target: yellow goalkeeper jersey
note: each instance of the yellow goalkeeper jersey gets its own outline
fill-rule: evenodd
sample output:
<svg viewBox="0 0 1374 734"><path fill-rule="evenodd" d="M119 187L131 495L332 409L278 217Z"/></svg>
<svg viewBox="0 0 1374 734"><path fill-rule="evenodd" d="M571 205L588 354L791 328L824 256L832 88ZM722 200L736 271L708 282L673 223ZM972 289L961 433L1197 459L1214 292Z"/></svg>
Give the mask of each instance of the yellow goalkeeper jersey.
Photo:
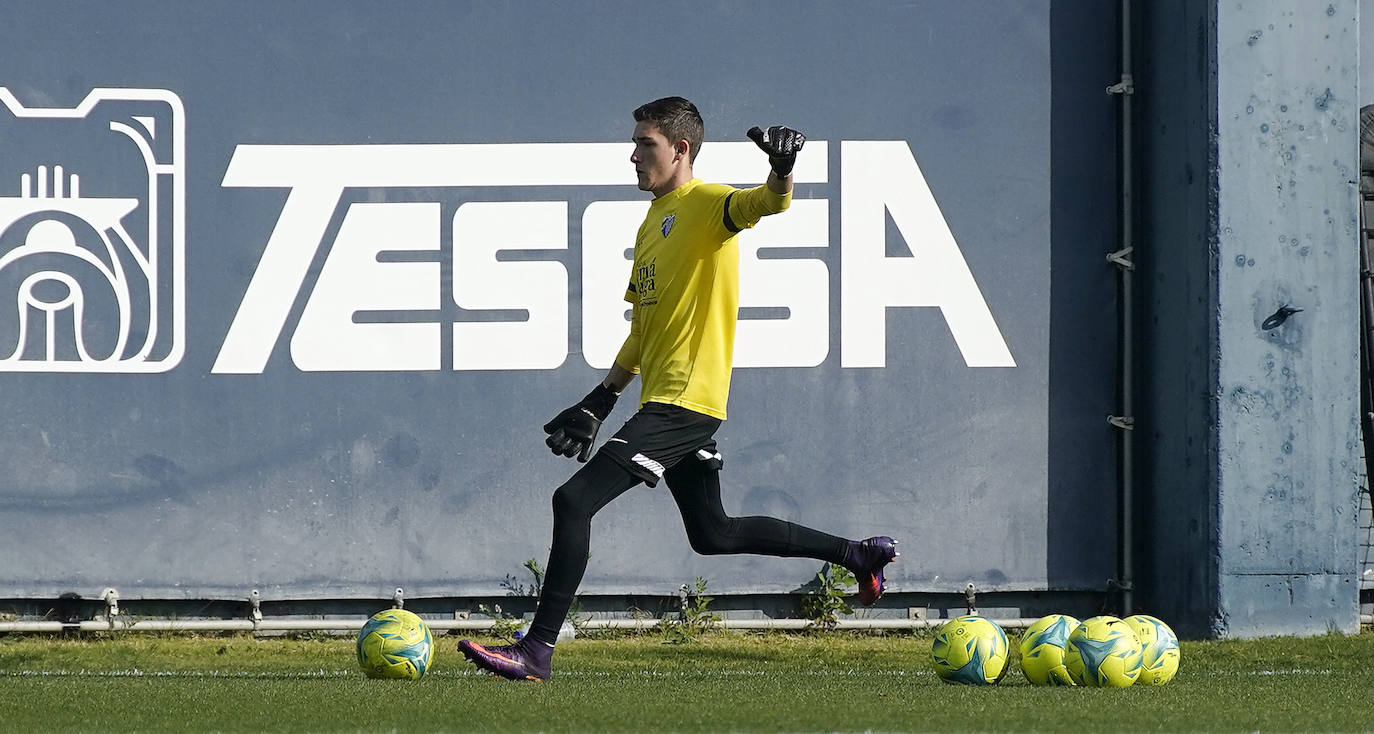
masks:
<svg viewBox="0 0 1374 734"><path fill-rule="evenodd" d="M641 375L640 407L651 401L674 405L725 420L739 302L739 272L738 231L752 227L764 216L786 210L792 194L778 194L763 186L743 190L693 179L652 202L636 238L632 271L625 299L633 305L631 332L615 360L619 366Z"/></svg>

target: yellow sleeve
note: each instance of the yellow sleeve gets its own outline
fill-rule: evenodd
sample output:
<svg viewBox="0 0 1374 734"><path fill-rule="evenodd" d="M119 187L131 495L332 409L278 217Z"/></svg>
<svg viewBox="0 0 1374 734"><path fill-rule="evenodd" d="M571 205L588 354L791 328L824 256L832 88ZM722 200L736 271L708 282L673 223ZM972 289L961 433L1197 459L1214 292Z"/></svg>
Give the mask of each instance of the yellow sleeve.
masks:
<svg viewBox="0 0 1374 734"><path fill-rule="evenodd" d="M615 359L616 364L628 371L635 374L639 374L641 334L638 315L639 311L637 304L632 310L630 332Z"/></svg>
<svg viewBox="0 0 1374 734"><path fill-rule="evenodd" d="M765 216L782 212L789 208L793 193L779 194L774 192L764 184L753 188L732 191L725 199L723 223L727 230L734 233L754 226Z"/></svg>

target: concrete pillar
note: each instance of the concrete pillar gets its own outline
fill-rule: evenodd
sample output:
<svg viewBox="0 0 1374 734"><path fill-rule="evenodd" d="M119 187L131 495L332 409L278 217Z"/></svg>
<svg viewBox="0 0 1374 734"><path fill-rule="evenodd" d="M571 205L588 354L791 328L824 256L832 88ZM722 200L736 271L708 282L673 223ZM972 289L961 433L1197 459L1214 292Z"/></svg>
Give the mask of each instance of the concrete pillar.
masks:
<svg viewBox="0 0 1374 734"><path fill-rule="evenodd" d="M1137 531L1143 558L1137 599L1163 616L1175 615L1186 634L1236 637L1358 630L1358 287L1357 229L1358 1L1352 0L1306 3L1197 0L1167 11L1145 2L1140 10L1141 45L1141 350L1143 361L1137 443L1143 457ZM1275 315L1285 306L1302 310L1281 319Z"/></svg>

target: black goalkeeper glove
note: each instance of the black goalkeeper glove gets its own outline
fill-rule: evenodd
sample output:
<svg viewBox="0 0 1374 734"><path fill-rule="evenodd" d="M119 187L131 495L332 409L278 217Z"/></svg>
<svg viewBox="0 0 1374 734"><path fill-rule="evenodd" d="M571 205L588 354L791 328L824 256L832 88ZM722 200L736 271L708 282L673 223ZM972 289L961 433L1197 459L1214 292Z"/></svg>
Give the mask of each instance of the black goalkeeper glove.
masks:
<svg viewBox="0 0 1374 734"><path fill-rule="evenodd" d="M562 455L570 458L576 456L578 461L584 463L589 460L600 425L612 411L619 394L599 383L594 389L577 404L564 410L543 426L543 430L549 434L545 443L555 455Z"/></svg>
<svg viewBox="0 0 1374 734"><path fill-rule="evenodd" d="M746 134L768 155L773 171L780 177L785 177L791 174L795 163L796 154L802 149L806 138L802 132L783 126L771 126L765 131L755 125Z"/></svg>

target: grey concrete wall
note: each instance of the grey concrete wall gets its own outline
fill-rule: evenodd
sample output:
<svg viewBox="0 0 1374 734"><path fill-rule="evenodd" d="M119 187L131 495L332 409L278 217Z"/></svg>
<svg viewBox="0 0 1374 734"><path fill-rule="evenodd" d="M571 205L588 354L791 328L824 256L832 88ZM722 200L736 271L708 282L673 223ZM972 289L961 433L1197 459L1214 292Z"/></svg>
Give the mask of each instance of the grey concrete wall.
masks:
<svg viewBox="0 0 1374 734"><path fill-rule="evenodd" d="M1354 630L1357 626L1356 560L1358 431L1355 171L1358 98L1357 2L1317 4L1188 2L1164 12L1140 8L1141 163L1142 367L1138 440L1142 451L1139 548L1145 553L1140 580L1141 603L1185 622L1185 633L1236 636ZM1268 330L1264 321L1284 304L1304 310Z"/></svg>
<svg viewBox="0 0 1374 734"><path fill-rule="evenodd" d="M1364 81L1360 85L1359 101L1361 107L1374 103L1374 72L1374 35L1369 27L1368 19L1374 18L1374 0L1359 0L1358 9L1361 21L1359 37L1360 79Z"/></svg>
<svg viewBox="0 0 1374 734"><path fill-rule="evenodd" d="M1222 620L1228 633L1241 636L1357 629L1358 572L1354 539L1358 526L1358 258L1357 253L1358 3L1346 2L1217 4L1218 129L1218 405ZM1281 325L1266 329L1265 319L1284 305L1304 309Z"/></svg>

